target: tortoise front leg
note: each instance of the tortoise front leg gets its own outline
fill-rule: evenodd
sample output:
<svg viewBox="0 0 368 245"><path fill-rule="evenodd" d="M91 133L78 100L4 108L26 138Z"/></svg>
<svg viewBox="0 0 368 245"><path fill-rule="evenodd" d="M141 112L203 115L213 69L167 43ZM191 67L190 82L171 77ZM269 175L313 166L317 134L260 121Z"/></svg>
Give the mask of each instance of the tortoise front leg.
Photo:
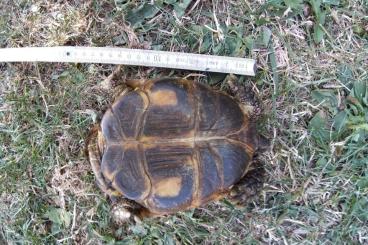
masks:
<svg viewBox="0 0 368 245"><path fill-rule="evenodd" d="M263 187L264 179L264 173L265 171L263 167L256 163L255 165L254 162L255 168L249 171L238 183L234 185L229 194L228 199L235 205L240 206L244 206L254 199L259 194ZM257 159L253 161L258 161Z"/></svg>

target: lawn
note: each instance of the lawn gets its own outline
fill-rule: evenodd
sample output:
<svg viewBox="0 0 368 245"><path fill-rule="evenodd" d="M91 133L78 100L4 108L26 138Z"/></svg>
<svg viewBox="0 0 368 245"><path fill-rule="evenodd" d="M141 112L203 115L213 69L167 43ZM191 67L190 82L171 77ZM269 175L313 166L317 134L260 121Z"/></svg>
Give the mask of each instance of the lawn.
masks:
<svg viewBox="0 0 368 245"><path fill-rule="evenodd" d="M256 244L368 244L368 2L364 0L322 0L193 1L185 0L137 1L109 0L91 1L0 0L0 47L56 46L60 45L83 46L111 46L222 55L255 58L259 69L255 77L248 77L165 69L93 64L35 63L0 64L0 244L6 241L10 244ZM187 77L210 85L217 89L229 91L229 80L236 80L236 87L252 87L262 102L264 115L259 125L259 131L271 140L270 149L261 156L266 173L264 187L259 196L244 207L235 207L226 199L170 216L145 220L141 223L118 225L112 221L110 202L96 186L93 173L84 154L85 140L89 130L113 98L113 92L105 87L107 81L116 87L126 79L171 76Z"/></svg>

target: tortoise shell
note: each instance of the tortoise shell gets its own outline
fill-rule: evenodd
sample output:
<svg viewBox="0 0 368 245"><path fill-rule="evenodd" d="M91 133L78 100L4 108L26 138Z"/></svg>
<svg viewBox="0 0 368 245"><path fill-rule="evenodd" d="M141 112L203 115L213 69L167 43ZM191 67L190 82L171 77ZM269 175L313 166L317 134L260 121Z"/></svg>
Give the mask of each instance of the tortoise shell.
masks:
<svg viewBox="0 0 368 245"><path fill-rule="evenodd" d="M99 150L101 154L100 172L105 182L117 195L121 195L142 205L152 212L157 214L174 212L188 208L197 206L220 197L244 176L248 170L257 144L257 136L254 124L251 119L249 110L225 93L214 90L202 84L184 79L167 78L158 80L150 80L135 88L125 90L105 113L100 124L100 131Z"/></svg>

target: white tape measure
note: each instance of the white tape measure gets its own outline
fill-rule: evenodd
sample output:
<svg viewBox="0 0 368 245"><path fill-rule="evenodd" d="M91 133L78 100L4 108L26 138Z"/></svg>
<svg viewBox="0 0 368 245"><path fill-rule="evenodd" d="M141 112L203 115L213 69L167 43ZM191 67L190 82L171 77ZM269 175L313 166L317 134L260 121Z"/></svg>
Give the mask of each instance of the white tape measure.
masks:
<svg viewBox="0 0 368 245"><path fill-rule="evenodd" d="M202 71L228 73L232 73L242 75L254 76L256 68L255 60L251 59L232 57L173 52L121 48L99 47L74 47L63 46L59 47L37 47L15 48L8 48L0 49L0 62L62 62L85 63L99 63L118 64L156 67Z"/></svg>

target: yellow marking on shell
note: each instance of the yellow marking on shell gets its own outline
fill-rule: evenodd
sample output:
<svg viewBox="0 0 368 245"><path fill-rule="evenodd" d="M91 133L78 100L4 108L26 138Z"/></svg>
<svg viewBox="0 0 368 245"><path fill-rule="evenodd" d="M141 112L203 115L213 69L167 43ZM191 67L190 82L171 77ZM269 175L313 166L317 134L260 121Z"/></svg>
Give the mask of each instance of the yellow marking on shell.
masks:
<svg viewBox="0 0 368 245"><path fill-rule="evenodd" d="M143 101L143 107L145 111L147 109L149 104L149 100L147 94L143 91L139 89L136 89L137 92L141 97Z"/></svg>
<svg viewBox="0 0 368 245"><path fill-rule="evenodd" d="M106 143L105 139L102 133L102 131L98 131L97 136L97 145L100 152L103 153L105 149Z"/></svg>
<svg viewBox="0 0 368 245"><path fill-rule="evenodd" d="M202 199L202 200L198 198L193 199L193 200L189 208L196 208L200 206L202 206L207 203L211 201L217 201L223 198L225 195L224 191L219 191L214 193L205 199Z"/></svg>
<svg viewBox="0 0 368 245"><path fill-rule="evenodd" d="M194 146L194 140L191 138L182 140L178 139L166 139L162 140L158 137L143 137L139 140L145 149L150 149L159 147L162 148L169 148L174 146L183 147L193 148Z"/></svg>
<svg viewBox="0 0 368 245"><path fill-rule="evenodd" d="M132 90L128 88L127 88L125 89L124 90L120 92L119 97L121 97L125 95L126 94Z"/></svg>
<svg viewBox="0 0 368 245"><path fill-rule="evenodd" d="M154 190L153 192L157 195L161 197L173 197L177 196L180 192L182 184L182 178L180 177L171 177L169 178L165 178L154 184Z"/></svg>
<svg viewBox="0 0 368 245"><path fill-rule="evenodd" d="M110 196L120 196L118 195L122 196L124 195L120 190L120 189L117 185L115 181L111 180L112 181L111 184L113 190L114 190L112 195Z"/></svg>
<svg viewBox="0 0 368 245"><path fill-rule="evenodd" d="M122 147L124 151L131 149L136 150L137 150L138 146L140 143L139 141L133 140L122 140L120 144L116 144Z"/></svg>
<svg viewBox="0 0 368 245"><path fill-rule="evenodd" d="M253 145L249 143L245 143L245 148L247 153L250 157L254 157L253 156L255 152L255 149L254 145Z"/></svg>
<svg viewBox="0 0 368 245"><path fill-rule="evenodd" d="M129 86L133 88L137 88L142 87L147 84L150 80L142 79L129 79L131 80L126 80L125 83Z"/></svg>
<svg viewBox="0 0 368 245"><path fill-rule="evenodd" d="M126 94L132 91L132 90L128 88L126 89L125 89L120 93L114 96L114 101L111 106L111 108L115 107L124 96L126 96ZM105 113L105 114L110 113L112 114L113 113L109 110L108 109Z"/></svg>
<svg viewBox="0 0 368 245"><path fill-rule="evenodd" d="M150 100L153 105L162 106L173 106L177 105L178 101L177 96L175 92L171 90L159 90L151 93Z"/></svg>
<svg viewBox="0 0 368 245"><path fill-rule="evenodd" d="M113 181L115 174L116 176L117 171L110 172L106 171L103 171L103 175L105 179L111 182L112 181Z"/></svg>
<svg viewBox="0 0 368 245"><path fill-rule="evenodd" d="M248 119L252 113L253 113L255 109L254 106L243 104L238 104L244 114L247 118Z"/></svg>
<svg viewBox="0 0 368 245"><path fill-rule="evenodd" d="M118 197L122 196L122 193L117 190L113 189L109 188L111 189L109 189L105 192L111 197Z"/></svg>
<svg viewBox="0 0 368 245"><path fill-rule="evenodd" d="M177 137L172 135L166 138L158 136L144 136L146 135L141 136L138 140L139 142L144 144L145 145L149 148L155 147L158 146L154 144L159 144L172 146L172 144L179 144L184 146L193 147L194 147L194 143L197 139L194 136L195 131L193 130L192 130L185 134L180 135L180 138ZM201 140L200 138L199 141Z"/></svg>

